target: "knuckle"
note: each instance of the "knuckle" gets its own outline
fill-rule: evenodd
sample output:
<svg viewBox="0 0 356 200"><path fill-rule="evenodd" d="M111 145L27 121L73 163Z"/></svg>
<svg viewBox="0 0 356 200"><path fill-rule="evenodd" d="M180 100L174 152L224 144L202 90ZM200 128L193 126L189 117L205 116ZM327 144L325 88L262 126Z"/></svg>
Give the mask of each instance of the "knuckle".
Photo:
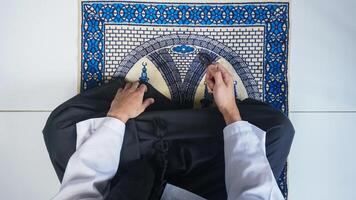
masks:
<svg viewBox="0 0 356 200"><path fill-rule="evenodd" d="M135 95L140 95L145 91L140 90L142 89L138 89L134 91Z"/></svg>
<svg viewBox="0 0 356 200"><path fill-rule="evenodd" d="M142 84L139 86L143 89L147 88L148 87L144 84Z"/></svg>

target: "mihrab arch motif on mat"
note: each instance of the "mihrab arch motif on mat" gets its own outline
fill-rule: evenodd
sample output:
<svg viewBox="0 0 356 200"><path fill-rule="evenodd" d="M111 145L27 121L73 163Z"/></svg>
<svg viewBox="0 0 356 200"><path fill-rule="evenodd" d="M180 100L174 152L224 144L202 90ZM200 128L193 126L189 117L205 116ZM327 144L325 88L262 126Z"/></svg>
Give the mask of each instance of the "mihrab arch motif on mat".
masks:
<svg viewBox="0 0 356 200"><path fill-rule="evenodd" d="M211 55L211 57L216 59L222 57L228 61L233 67L241 79L250 98L259 99L261 98L256 82L247 65L241 57L235 52L232 49L217 41L205 36L195 35L171 34L149 40L131 51L118 66L116 71L114 77L125 77L131 68L142 58L146 56L155 64L163 76L171 92L172 100L182 103L191 103L193 102L196 89L206 70L197 57L195 57L182 83L180 80L180 76L176 66L171 57L168 50L173 46L182 45L187 45L199 48L199 50L207 53Z"/></svg>

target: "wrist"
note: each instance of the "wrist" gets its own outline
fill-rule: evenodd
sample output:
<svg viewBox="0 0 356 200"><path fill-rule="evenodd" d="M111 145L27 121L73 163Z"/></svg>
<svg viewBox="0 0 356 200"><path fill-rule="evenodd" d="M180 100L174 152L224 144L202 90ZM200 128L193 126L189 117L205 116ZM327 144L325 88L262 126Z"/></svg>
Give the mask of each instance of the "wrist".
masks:
<svg viewBox="0 0 356 200"><path fill-rule="evenodd" d="M237 121L241 121L242 120L238 109L237 106L235 106L229 109L224 109L226 110L222 111L222 114L226 123L226 125L228 125L232 123Z"/></svg>
<svg viewBox="0 0 356 200"><path fill-rule="evenodd" d="M127 122L129 118L128 115L121 113L115 113L115 114L108 112L107 117L112 117L117 119L123 122L124 123L126 123Z"/></svg>

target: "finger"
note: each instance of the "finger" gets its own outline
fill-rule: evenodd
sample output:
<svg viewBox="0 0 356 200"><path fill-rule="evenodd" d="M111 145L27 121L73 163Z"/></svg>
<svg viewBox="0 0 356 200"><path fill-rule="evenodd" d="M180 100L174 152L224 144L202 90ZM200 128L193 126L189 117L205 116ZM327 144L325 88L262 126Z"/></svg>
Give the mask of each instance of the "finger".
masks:
<svg viewBox="0 0 356 200"><path fill-rule="evenodd" d="M130 91L134 91L138 88L139 84L138 80L137 82L136 80L132 85L130 89Z"/></svg>
<svg viewBox="0 0 356 200"><path fill-rule="evenodd" d="M209 69L206 71L205 80L205 81L207 85L210 89L211 90L213 89L214 85L214 83L213 78Z"/></svg>
<svg viewBox="0 0 356 200"><path fill-rule="evenodd" d="M227 85L231 85L233 81L232 82L232 77L231 73L221 64L219 63L215 64L217 65L216 70L221 72L222 78L225 84Z"/></svg>
<svg viewBox="0 0 356 200"><path fill-rule="evenodd" d="M228 79L232 77L231 73L224 67L225 66L220 65L219 64L218 69L222 74L223 79L226 79L224 78Z"/></svg>
<svg viewBox="0 0 356 200"><path fill-rule="evenodd" d="M227 71L223 72L222 73L222 77L226 85L228 85L232 84L233 80L232 75Z"/></svg>
<svg viewBox="0 0 356 200"><path fill-rule="evenodd" d="M227 72L226 71L225 67L221 64L219 63L215 64L217 65L216 70L223 72Z"/></svg>
<svg viewBox="0 0 356 200"><path fill-rule="evenodd" d="M143 111L149 106L154 103L154 99L152 98L148 98L144 100L142 104Z"/></svg>
<svg viewBox="0 0 356 200"><path fill-rule="evenodd" d="M206 73L206 79L208 79L212 81L214 81L213 75L212 74L216 72L216 70L215 72L212 68L208 68L207 72Z"/></svg>
<svg viewBox="0 0 356 200"><path fill-rule="evenodd" d="M127 89L131 88L132 84L131 82L127 82L125 85L124 90L129 90Z"/></svg>
<svg viewBox="0 0 356 200"><path fill-rule="evenodd" d="M217 65L216 64L212 64L208 66L208 71L213 72L217 70Z"/></svg>
<svg viewBox="0 0 356 200"><path fill-rule="evenodd" d="M212 76L210 71L208 70L207 70L205 75L205 79L212 79Z"/></svg>
<svg viewBox="0 0 356 200"><path fill-rule="evenodd" d="M208 87L212 92L215 84L211 81L206 81L206 83Z"/></svg>
<svg viewBox="0 0 356 200"><path fill-rule="evenodd" d="M220 71L216 71L218 72L214 72L212 75L214 79L214 84L215 82L214 87L217 85L221 85L224 84L222 77L222 75Z"/></svg>
<svg viewBox="0 0 356 200"><path fill-rule="evenodd" d="M214 86L214 82L211 77L210 79L209 77L207 78L206 76L205 81L207 85L210 90L213 90Z"/></svg>
<svg viewBox="0 0 356 200"><path fill-rule="evenodd" d="M139 91L143 93L146 92L147 92L147 86L144 84L140 84L139 88L138 86Z"/></svg>
<svg viewBox="0 0 356 200"><path fill-rule="evenodd" d="M116 96L117 98L119 95L123 90L123 88L119 88L117 91Z"/></svg>

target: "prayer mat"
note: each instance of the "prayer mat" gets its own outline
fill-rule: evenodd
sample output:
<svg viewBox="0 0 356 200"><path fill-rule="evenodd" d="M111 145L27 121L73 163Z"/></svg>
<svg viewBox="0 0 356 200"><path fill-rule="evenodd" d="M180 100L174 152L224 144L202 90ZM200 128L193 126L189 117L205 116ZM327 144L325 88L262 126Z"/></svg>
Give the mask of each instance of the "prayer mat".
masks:
<svg viewBox="0 0 356 200"><path fill-rule="evenodd" d="M124 77L129 81L135 81L148 82L159 91L173 101L179 103L194 107L200 107L205 100L213 99L211 94L204 81L206 68L200 61L197 55L201 53L208 54L214 61L220 63L233 74L235 97L239 99L252 98L265 101L288 115L288 55L289 33L289 1L253 1L248 2L234 1L192 1L187 0L174 2L170 0L160 2L155 0L129 1L86 1L82 0L80 6L80 86L80 90L84 91L108 82L114 77ZM277 182L286 199L288 194L287 181L287 165Z"/></svg>

